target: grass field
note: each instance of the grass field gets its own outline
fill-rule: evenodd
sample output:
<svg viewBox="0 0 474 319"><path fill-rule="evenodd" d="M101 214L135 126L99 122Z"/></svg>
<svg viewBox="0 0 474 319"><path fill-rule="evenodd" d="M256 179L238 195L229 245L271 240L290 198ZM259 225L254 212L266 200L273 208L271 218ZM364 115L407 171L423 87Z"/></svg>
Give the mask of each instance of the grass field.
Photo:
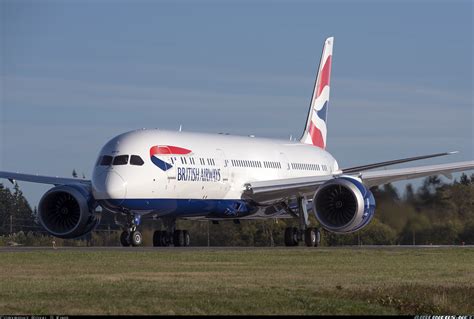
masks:
<svg viewBox="0 0 474 319"><path fill-rule="evenodd" d="M49 250L28 252L0 252L0 314L264 314L474 314L474 248L382 248L368 249L358 248L336 249L327 248L309 249L304 248L286 249L211 249L192 250L168 249L142 251Z"/></svg>

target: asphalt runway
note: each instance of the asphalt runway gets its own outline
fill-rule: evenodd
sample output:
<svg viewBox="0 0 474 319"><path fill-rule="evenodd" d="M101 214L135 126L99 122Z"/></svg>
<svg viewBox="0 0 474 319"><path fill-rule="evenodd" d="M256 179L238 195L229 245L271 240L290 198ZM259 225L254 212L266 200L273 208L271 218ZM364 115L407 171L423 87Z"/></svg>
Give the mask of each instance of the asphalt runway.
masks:
<svg viewBox="0 0 474 319"><path fill-rule="evenodd" d="M361 249L424 249L443 248L447 249L458 248L474 248L474 245L404 245L396 246L390 245L386 246L382 245L369 245L365 246L349 246L327 247L322 247L312 248L303 246L293 247L152 247L148 246L144 247L122 247L118 246L96 247L62 247L52 248L51 246L47 247L10 246L0 247L0 253L7 252L21 252L62 251L92 252L97 251L131 252L164 251L171 251L175 252L180 251L186 252L193 251L233 251L238 250L242 251L249 250L288 250L288 251L297 249L310 250L324 250L347 249L352 249L356 250Z"/></svg>

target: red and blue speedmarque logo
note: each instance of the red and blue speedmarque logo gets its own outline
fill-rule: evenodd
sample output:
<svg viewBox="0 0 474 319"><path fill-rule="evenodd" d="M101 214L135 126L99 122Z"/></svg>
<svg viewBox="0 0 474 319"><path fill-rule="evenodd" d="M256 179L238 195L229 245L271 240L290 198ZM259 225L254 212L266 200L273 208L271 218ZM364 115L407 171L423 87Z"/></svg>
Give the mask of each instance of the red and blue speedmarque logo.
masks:
<svg viewBox="0 0 474 319"><path fill-rule="evenodd" d="M173 165L159 158L160 156L169 155L167 156L174 155L185 155L191 153L192 151L187 149L175 146L163 145L157 145L150 148L150 157L152 162L163 171L167 171L173 167Z"/></svg>

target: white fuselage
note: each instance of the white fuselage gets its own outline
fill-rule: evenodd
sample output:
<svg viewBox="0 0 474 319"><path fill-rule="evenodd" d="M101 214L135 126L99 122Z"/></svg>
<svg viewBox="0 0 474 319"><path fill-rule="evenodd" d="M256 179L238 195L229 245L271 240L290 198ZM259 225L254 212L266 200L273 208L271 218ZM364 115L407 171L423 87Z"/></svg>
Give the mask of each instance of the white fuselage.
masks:
<svg viewBox="0 0 474 319"><path fill-rule="evenodd" d="M128 210L141 214L154 212L160 215L174 214L183 217L215 215L238 217L256 213L253 209L239 207L245 183L298 177L330 175L339 169L336 160L326 151L318 147L297 142L221 134L209 134L165 131L155 129L149 130L143 129L122 134L109 141L102 149L93 173L92 184L94 197L107 208L118 211ZM123 156L117 160L114 166L114 159L118 156ZM104 156L108 157L101 163ZM153 154L157 149L159 154Z"/></svg>

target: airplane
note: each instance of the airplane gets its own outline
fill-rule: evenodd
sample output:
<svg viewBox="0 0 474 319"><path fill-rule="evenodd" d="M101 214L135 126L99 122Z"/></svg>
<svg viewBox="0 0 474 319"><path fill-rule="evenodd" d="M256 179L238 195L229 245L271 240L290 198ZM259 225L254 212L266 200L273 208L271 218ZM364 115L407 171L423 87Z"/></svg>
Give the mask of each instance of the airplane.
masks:
<svg viewBox="0 0 474 319"><path fill-rule="evenodd" d="M212 221L279 218L297 218L299 226L285 228L285 246L295 246L303 242L309 247L318 247L320 239L320 227L311 227L308 212L312 212L321 227L330 232L343 234L358 231L370 224L375 212L375 199L369 188L386 183L438 174L448 176L454 172L474 169L474 161L470 161L405 168L376 170L386 166L453 154L449 152L400 159L353 167L341 168L335 158L327 151L327 119L334 38L330 37L325 40L303 135L299 141L292 141L223 134L209 134L153 129L140 129L124 133L113 138L102 147L94 167L91 180L34 175L0 171L0 177L12 181L23 181L55 185L41 197L38 207L38 220L47 233L60 238L76 238L91 232L100 222L99 210L111 212L126 222L115 221L123 230L120 237L122 246L141 246L143 239L138 227L145 218L161 219L165 229L153 232L153 246L168 246L185 247L190 245L190 233L186 230L177 229L177 219Z"/></svg>

